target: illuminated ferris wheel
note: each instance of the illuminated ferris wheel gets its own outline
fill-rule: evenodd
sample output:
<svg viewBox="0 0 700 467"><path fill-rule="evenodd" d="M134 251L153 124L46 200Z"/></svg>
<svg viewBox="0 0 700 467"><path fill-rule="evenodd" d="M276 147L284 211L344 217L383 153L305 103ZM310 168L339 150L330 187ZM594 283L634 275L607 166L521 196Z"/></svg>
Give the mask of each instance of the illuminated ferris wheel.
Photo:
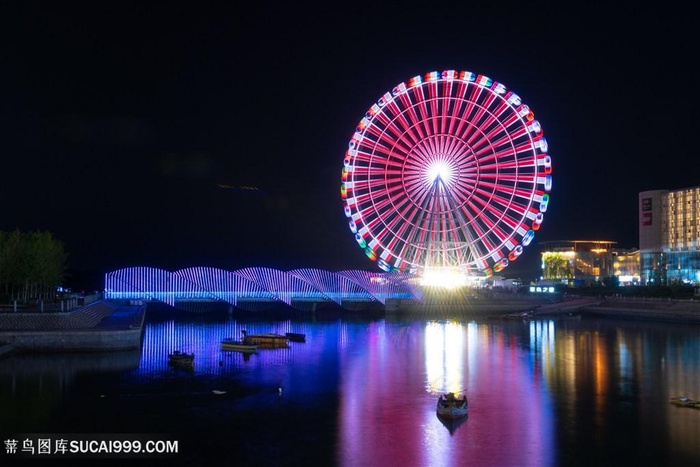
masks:
<svg viewBox="0 0 700 467"><path fill-rule="evenodd" d="M527 105L523 104L520 97L501 84L485 76L463 71L447 70L414 77L381 96L360 121L346 151L342 173L341 194L350 229L360 247L382 270L421 273L437 269L457 269L471 276L480 271L485 277L502 270L521 255L523 248L531 243L547 209L552 182L552 165L542 128Z"/></svg>

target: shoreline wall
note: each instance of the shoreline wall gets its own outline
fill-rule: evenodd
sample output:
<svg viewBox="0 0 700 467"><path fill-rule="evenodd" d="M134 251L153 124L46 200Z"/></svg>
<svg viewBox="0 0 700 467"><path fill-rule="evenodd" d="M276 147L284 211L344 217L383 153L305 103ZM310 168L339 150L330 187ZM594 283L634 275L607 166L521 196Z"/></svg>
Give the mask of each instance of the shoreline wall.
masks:
<svg viewBox="0 0 700 467"><path fill-rule="evenodd" d="M46 350L61 351L107 351L140 349L142 328L135 329L113 330L98 330L92 329L77 331L30 331L0 332L0 341L11 346L14 351L42 351Z"/></svg>

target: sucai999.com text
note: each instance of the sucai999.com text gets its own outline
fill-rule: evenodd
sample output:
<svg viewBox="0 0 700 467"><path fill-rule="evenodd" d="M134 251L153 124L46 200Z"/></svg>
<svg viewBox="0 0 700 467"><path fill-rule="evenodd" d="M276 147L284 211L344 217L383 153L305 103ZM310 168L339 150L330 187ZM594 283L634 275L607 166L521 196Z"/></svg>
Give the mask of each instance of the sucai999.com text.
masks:
<svg viewBox="0 0 700 467"><path fill-rule="evenodd" d="M11 437L3 440L5 456L29 457L33 456L50 457L133 457L173 455L179 453L179 444L178 440L160 439L152 439L147 436L113 435L73 435L57 436L38 435L34 436Z"/></svg>

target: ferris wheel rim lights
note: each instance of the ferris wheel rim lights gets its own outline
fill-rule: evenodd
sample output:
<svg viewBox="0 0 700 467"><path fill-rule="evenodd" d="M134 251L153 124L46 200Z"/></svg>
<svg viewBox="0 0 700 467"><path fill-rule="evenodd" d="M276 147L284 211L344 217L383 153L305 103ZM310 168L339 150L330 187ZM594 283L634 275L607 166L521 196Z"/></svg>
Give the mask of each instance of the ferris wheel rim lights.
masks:
<svg viewBox="0 0 700 467"><path fill-rule="evenodd" d="M385 93L368 109L348 143L341 175L341 196L350 230L366 255L384 271L418 271L434 267L459 268L470 274L479 271L487 277L502 270L519 257L534 238L542 223L549 204L552 185L552 165L542 127L518 95L489 77L467 71L445 70L416 76Z"/></svg>

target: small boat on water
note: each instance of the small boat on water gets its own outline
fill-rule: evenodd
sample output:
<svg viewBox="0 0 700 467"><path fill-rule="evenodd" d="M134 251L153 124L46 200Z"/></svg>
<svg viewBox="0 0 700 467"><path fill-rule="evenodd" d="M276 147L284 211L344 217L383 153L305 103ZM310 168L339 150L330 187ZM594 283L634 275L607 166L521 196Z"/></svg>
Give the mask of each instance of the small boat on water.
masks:
<svg viewBox="0 0 700 467"><path fill-rule="evenodd" d="M184 365L193 365L195 356L194 354L188 354L177 350L169 354L169 362L173 364Z"/></svg>
<svg viewBox="0 0 700 467"><path fill-rule="evenodd" d="M691 408L700 409L700 400L696 400L685 397L677 397L670 400L671 404L681 407L687 407Z"/></svg>
<svg viewBox="0 0 700 467"><path fill-rule="evenodd" d="M458 398L454 393L448 393L439 396L436 409L438 417L444 418L450 420L456 420L464 418L468 415L468 401L466 395Z"/></svg>
<svg viewBox="0 0 700 467"><path fill-rule="evenodd" d="M523 311L525 312L510 313L502 316L502 319L507 320L519 320L523 321L532 319L533 315L533 313L529 311Z"/></svg>
<svg viewBox="0 0 700 467"><path fill-rule="evenodd" d="M437 417L441 424L449 431L450 435L453 435L456 431L468 418L466 416L455 419L451 419L444 417L438 415Z"/></svg>
<svg viewBox="0 0 700 467"><path fill-rule="evenodd" d="M305 334L301 333L286 332L285 335L290 341L297 342L305 342L306 338Z"/></svg>
<svg viewBox="0 0 700 467"><path fill-rule="evenodd" d="M289 338L285 335L272 333L254 334L247 334L247 331L243 330L242 332L243 336L242 343L256 345L260 348L283 348L288 347Z"/></svg>
<svg viewBox="0 0 700 467"><path fill-rule="evenodd" d="M228 338L221 341L221 350L227 350L243 352L256 352L258 348L258 344L244 343L243 341L230 338Z"/></svg>

